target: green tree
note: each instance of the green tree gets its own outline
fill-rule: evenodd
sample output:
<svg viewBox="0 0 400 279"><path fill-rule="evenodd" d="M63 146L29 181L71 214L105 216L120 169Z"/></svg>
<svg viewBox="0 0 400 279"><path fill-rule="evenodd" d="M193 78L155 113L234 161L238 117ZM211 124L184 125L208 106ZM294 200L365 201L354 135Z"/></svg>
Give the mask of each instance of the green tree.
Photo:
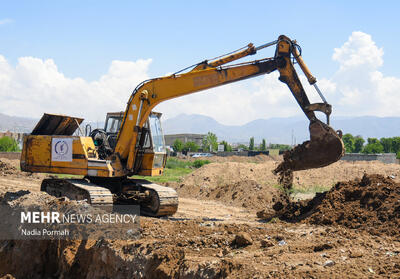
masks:
<svg viewBox="0 0 400 279"><path fill-rule="evenodd" d="M0 138L0 152L13 152L20 151L19 146L18 148L18 143L13 139L9 137L5 136L5 137Z"/></svg>
<svg viewBox="0 0 400 279"><path fill-rule="evenodd" d="M260 151L265 151L266 149L266 140L264 139L262 139L262 142L260 146Z"/></svg>
<svg viewBox="0 0 400 279"><path fill-rule="evenodd" d="M344 144L346 153L353 153L355 148L355 140L353 136L349 133L343 135L342 140Z"/></svg>
<svg viewBox="0 0 400 279"><path fill-rule="evenodd" d="M184 143L183 151L196 152L198 151L200 147L195 142L191 141Z"/></svg>
<svg viewBox="0 0 400 279"><path fill-rule="evenodd" d="M177 139L176 139L173 144L173 146L172 146L175 152L182 152L184 148L184 144L181 140Z"/></svg>
<svg viewBox="0 0 400 279"><path fill-rule="evenodd" d="M364 144L365 140L360 136L356 136L355 138L354 136L354 147L353 152L356 153L360 153L362 151Z"/></svg>
<svg viewBox="0 0 400 279"><path fill-rule="evenodd" d="M382 138L381 137L380 142L382 145L385 153L388 153L393 152L392 146L393 140L393 138Z"/></svg>
<svg viewBox="0 0 400 279"><path fill-rule="evenodd" d="M392 148L392 152L396 153L400 152L400 137L393 137L392 140L391 146Z"/></svg>
<svg viewBox="0 0 400 279"><path fill-rule="evenodd" d="M231 146L228 142L224 141L223 141L219 143L224 145L224 151L230 152L231 150L232 152L232 148Z"/></svg>
<svg viewBox="0 0 400 279"><path fill-rule="evenodd" d="M216 151L218 148L218 141L217 137L214 133L210 132L208 132L208 133L204 139L203 140L203 150L207 151ZM211 150L210 149L211 147Z"/></svg>
<svg viewBox="0 0 400 279"><path fill-rule="evenodd" d="M290 145L280 144L271 144L270 143L269 148L274 149L279 149L280 151L284 151L292 149L291 148L291 146Z"/></svg>
<svg viewBox="0 0 400 279"><path fill-rule="evenodd" d="M247 145L243 144L239 144L238 146L238 150L242 149L243 150L248 150L249 148Z"/></svg>
<svg viewBox="0 0 400 279"><path fill-rule="evenodd" d="M255 147L254 142L254 137L251 137L250 139L249 146L249 150L252 150L250 151L254 150L254 145Z"/></svg>
<svg viewBox="0 0 400 279"><path fill-rule="evenodd" d="M369 154L382 153L384 152L384 148L383 146L377 138L368 138L367 140L367 144L364 148L362 152L362 153Z"/></svg>

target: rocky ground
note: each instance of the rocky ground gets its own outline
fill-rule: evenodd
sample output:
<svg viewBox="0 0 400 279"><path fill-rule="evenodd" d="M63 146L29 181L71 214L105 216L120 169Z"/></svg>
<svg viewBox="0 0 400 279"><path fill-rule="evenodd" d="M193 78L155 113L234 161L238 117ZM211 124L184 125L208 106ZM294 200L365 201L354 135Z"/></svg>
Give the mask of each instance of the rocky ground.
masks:
<svg viewBox="0 0 400 279"><path fill-rule="evenodd" d="M400 278L400 236L399 232L400 202L399 165L387 165L377 162L339 162L325 168L295 173L295 195L307 194L310 189L325 189L329 191L312 199L299 201L286 199L276 184L276 178L271 172L278 162L269 158L257 158L251 162L228 158L202 167L183 178L181 182L168 184L175 187L180 195L179 211L170 218L155 218L141 217L141 235L139 239L125 240L115 240L97 239L85 241L49 241L0 240L0 275L18 278L232 278ZM42 175L28 175L18 171L16 161L3 160L0 164L0 203L5 206L32 203L52 203L56 199L39 191Z"/></svg>

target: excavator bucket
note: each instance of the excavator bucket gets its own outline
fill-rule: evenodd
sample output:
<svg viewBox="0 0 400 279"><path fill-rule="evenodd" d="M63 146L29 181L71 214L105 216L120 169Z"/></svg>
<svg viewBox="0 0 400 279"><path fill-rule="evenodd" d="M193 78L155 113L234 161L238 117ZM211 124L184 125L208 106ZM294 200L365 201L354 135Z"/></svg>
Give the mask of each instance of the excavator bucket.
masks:
<svg viewBox="0 0 400 279"><path fill-rule="evenodd" d="M341 139L341 135L340 135L328 125L318 120L314 120L309 124L310 140L303 143L284 153L283 157L284 161L278 165L274 172L275 174L279 174L279 182L286 188L291 188L293 180L293 171L324 167L339 160L344 154L344 145Z"/></svg>

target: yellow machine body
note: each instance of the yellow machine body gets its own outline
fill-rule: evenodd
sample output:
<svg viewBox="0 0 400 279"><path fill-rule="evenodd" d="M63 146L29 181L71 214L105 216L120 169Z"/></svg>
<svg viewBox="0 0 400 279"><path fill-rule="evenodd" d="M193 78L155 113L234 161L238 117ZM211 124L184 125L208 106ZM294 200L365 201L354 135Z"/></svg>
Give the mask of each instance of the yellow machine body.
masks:
<svg viewBox="0 0 400 279"><path fill-rule="evenodd" d="M21 156L21 170L29 172L42 173L68 174L95 177L121 177L130 174L124 168L118 156L111 156L106 160L100 159L98 152L92 137L81 136L63 135L71 133L77 129L81 119L62 115L45 114L30 135L24 137L23 148ZM162 175L166 160L166 152L155 152L150 139L148 145L141 157L142 157L140 167L136 173L137 175L150 176ZM115 118L122 117L123 113L110 113L107 115ZM42 135L42 133L58 133L55 135ZM160 114L152 113L152 115L156 115L160 116ZM69 122L69 126L65 124ZM53 126L50 130L49 126Z"/></svg>
<svg viewBox="0 0 400 279"><path fill-rule="evenodd" d="M91 137L67 136L63 136L29 135L24 138L23 148L21 156L21 169L25 171L47 173L57 173L89 176L113 177L113 169L110 162L103 160L98 160L97 154L95 151L95 146ZM59 159L52 155L57 154L55 148L55 144L59 143L67 145L68 141L72 141L72 150L68 150L68 155L71 151L71 158Z"/></svg>

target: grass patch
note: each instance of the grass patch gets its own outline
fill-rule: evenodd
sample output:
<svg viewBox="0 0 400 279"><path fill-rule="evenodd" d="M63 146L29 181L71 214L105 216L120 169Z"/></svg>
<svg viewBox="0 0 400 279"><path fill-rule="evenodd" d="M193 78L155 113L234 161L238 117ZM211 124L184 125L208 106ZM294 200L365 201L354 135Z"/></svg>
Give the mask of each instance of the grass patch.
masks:
<svg viewBox="0 0 400 279"><path fill-rule="evenodd" d="M206 164L208 164L211 162L208 160L195 160L193 163L193 167L195 168L199 168Z"/></svg>
<svg viewBox="0 0 400 279"><path fill-rule="evenodd" d="M181 181L182 177L192 172L194 169L199 168L204 165L211 162L207 160L196 160L193 162L180 160L175 158L168 158L165 169L164 170L163 175L159 176L134 176L134 178L138 178L147 180L152 182L159 183L172 182L177 182Z"/></svg>
<svg viewBox="0 0 400 279"><path fill-rule="evenodd" d="M194 170L190 168L177 168L173 169L165 168L162 176L136 176L132 177L135 178L144 179L152 182L161 183L169 182L173 181L178 182L180 181L182 177L188 174Z"/></svg>
<svg viewBox="0 0 400 279"><path fill-rule="evenodd" d="M169 169L189 168L192 166L192 162L187 161L179 160L175 158L168 158L166 164L166 168Z"/></svg>
<svg viewBox="0 0 400 279"><path fill-rule="evenodd" d="M204 165L210 163L210 161L206 160L196 160L193 162L180 160L176 158L168 158L167 162L166 163L166 168L169 169L189 168L199 168Z"/></svg>

